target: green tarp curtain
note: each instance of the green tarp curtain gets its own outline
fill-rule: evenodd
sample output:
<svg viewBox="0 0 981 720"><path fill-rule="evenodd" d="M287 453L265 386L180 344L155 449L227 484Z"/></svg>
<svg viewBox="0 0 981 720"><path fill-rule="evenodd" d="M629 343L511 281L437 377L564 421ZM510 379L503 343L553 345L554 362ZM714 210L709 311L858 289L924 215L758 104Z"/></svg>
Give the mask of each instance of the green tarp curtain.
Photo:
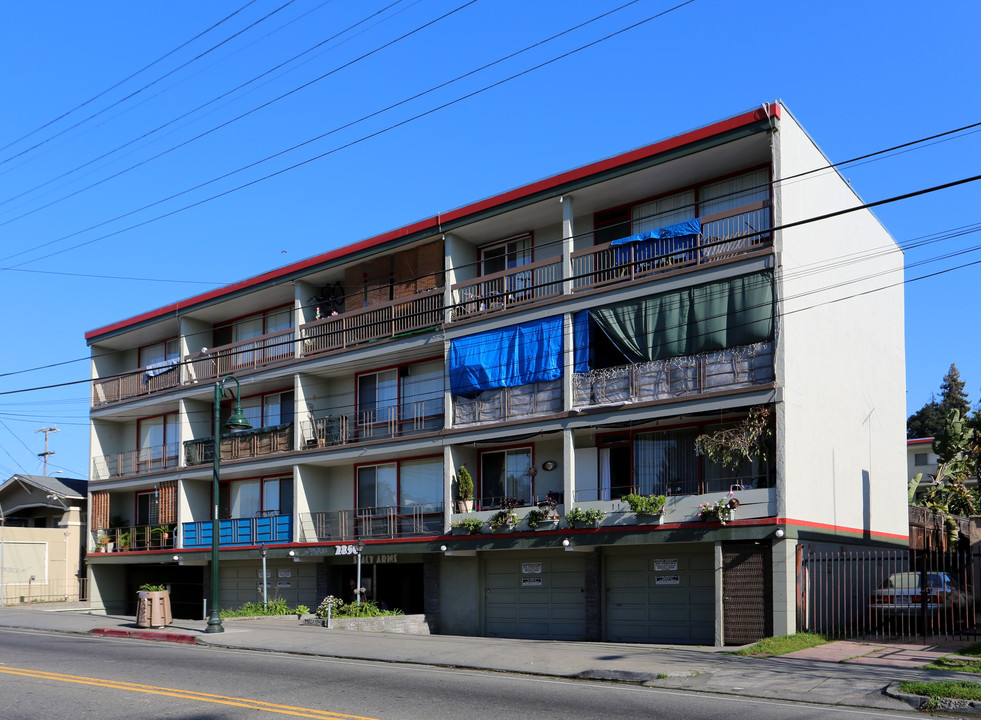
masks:
<svg viewBox="0 0 981 720"><path fill-rule="evenodd" d="M632 364L723 349L772 339L774 330L773 272L769 270L639 299L593 309L588 312L596 324L623 353Z"/></svg>

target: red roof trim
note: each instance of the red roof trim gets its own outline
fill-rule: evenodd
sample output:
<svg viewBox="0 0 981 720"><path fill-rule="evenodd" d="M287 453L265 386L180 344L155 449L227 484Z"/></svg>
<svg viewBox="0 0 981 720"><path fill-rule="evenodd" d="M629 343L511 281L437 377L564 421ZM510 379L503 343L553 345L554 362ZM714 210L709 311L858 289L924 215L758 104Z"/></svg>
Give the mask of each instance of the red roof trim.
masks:
<svg viewBox="0 0 981 720"><path fill-rule="evenodd" d="M915 445L928 443L932 443L935 439L931 437L932 438L912 439L907 441L908 446L911 445Z"/></svg>
<svg viewBox="0 0 981 720"><path fill-rule="evenodd" d="M211 291L87 332L85 336L86 341L147 321L178 313L181 309L193 306L363 250L403 237L428 230L438 233L441 223L454 221L531 195L641 160L760 121L767 117L767 112L761 108L604 160L587 165L477 202L329 252ZM768 105L769 116L779 118L781 107L777 102Z"/></svg>

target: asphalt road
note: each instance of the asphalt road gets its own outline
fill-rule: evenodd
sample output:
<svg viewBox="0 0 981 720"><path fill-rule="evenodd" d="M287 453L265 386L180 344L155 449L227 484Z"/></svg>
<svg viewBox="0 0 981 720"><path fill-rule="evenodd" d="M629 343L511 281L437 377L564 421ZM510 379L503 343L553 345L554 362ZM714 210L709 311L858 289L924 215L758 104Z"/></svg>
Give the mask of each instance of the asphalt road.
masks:
<svg viewBox="0 0 981 720"><path fill-rule="evenodd" d="M0 630L0 719L25 720L36 718L180 718L188 720L290 717L385 720L526 720L530 717L585 719L670 718L680 720L720 717L736 720L871 718L910 718L912 714L814 706L641 687L627 684L553 679L498 673L231 650L131 640L121 640L19 630Z"/></svg>

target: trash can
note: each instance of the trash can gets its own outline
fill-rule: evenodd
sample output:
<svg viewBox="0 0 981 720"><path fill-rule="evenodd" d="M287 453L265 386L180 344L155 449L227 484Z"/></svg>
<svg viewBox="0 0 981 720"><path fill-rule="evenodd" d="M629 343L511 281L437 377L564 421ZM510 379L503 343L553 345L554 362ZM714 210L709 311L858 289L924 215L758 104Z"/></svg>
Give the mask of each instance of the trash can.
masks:
<svg viewBox="0 0 981 720"><path fill-rule="evenodd" d="M139 591L138 596L137 616L136 620L139 627L164 627L172 622L172 617L168 590L163 591Z"/></svg>

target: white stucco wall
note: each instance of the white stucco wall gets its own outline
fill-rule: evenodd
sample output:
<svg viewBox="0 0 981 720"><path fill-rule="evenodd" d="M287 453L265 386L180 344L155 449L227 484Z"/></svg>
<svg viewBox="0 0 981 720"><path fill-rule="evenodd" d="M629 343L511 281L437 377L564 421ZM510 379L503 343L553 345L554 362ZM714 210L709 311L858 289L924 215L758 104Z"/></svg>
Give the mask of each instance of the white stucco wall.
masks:
<svg viewBox="0 0 981 720"><path fill-rule="evenodd" d="M792 520L804 520L884 539L907 536L906 494L900 478L904 472L905 414L905 385L903 257L892 238L870 212L863 210L782 231L778 318L778 381L783 387L783 400L778 407L779 514ZM826 170L776 185L777 223L784 225L863 203L839 174ZM776 138L780 177L789 177L830 163L786 111Z"/></svg>

